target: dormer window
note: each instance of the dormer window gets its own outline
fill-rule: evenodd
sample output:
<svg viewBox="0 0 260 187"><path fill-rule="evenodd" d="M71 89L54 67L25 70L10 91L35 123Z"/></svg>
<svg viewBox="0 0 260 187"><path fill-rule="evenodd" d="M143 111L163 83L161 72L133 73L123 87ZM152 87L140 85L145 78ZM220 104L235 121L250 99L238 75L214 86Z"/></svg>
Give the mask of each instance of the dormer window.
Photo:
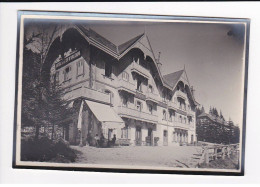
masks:
<svg viewBox="0 0 260 187"><path fill-rule="evenodd" d="M66 69L64 71L64 81L67 81L71 79L71 67L69 66L70 67L66 67Z"/></svg>
<svg viewBox="0 0 260 187"><path fill-rule="evenodd" d="M110 78L112 75L112 65L108 63L105 63L105 76Z"/></svg>
<svg viewBox="0 0 260 187"><path fill-rule="evenodd" d="M79 61L77 64L77 76L84 74L83 73L83 61Z"/></svg>
<svg viewBox="0 0 260 187"><path fill-rule="evenodd" d="M152 85L149 85L148 87L148 91L149 93L153 93L153 89Z"/></svg>
<svg viewBox="0 0 260 187"><path fill-rule="evenodd" d="M162 94L163 99L164 103L166 100L166 94L164 90Z"/></svg>
<svg viewBox="0 0 260 187"><path fill-rule="evenodd" d="M123 72L122 75L122 79L126 81L129 81L129 74L127 72Z"/></svg>

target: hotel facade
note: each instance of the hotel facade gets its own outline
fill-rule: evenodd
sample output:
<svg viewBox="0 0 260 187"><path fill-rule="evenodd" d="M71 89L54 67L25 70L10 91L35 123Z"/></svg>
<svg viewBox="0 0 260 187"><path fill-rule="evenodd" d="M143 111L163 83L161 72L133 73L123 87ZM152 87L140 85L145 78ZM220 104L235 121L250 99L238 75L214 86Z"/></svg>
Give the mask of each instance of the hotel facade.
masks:
<svg viewBox="0 0 260 187"><path fill-rule="evenodd" d="M196 121L195 110L197 104L195 100L192 87L189 82L185 69L174 72L166 75L162 75L161 70L162 65L159 58L155 58L155 56L146 33L137 36L118 46L109 41L91 29L79 24L69 26L52 42L46 59L47 63L45 68L49 70L49 77L59 85L64 94L64 99L69 102L74 111L68 119L64 119L63 126L62 135L70 144L79 145L80 143L85 144L88 136L93 136L103 134L106 139L111 139L115 135L119 144L171 146L175 145L192 144L197 140L196 133Z"/></svg>

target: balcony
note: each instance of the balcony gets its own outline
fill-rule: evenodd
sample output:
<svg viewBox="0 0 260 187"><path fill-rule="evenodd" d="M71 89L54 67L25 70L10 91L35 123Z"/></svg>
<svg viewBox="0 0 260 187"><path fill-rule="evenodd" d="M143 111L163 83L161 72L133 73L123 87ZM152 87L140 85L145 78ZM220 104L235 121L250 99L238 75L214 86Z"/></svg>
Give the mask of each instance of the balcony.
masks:
<svg viewBox="0 0 260 187"><path fill-rule="evenodd" d="M121 106L119 107L118 108L118 114L122 117L132 118L137 120L153 123L157 123L158 121L158 116L156 114L152 114L146 113L142 111L138 111L138 110L125 107Z"/></svg>
<svg viewBox="0 0 260 187"><path fill-rule="evenodd" d="M72 90L68 90L70 91L65 92L64 99L67 100L73 100L81 97L85 98L89 100L95 101L103 103L110 104L110 95L93 89L86 87L79 87Z"/></svg>
<svg viewBox="0 0 260 187"><path fill-rule="evenodd" d="M147 79L149 78L149 74L150 74L148 70L139 64L135 62L133 62L131 66L132 66L131 69L131 71L136 73L142 76Z"/></svg>
<svg viewBox="0 0 260 187"><path fill-rule="evenodd" d="M195 116L195 112L189 109L187 111L187 115L195 117L193 116Z"/></svg>
<svg viewBox="0 0 260 187"><path fill-rule="evenodd" d="M188 129L194 126L192 124L188 124L182 123L175 121L171 122L171 124L175 127L179 127L184 129Z"/></svg>
<svg viewBox="0 0 260 187"><path fill-rule="evenodd" d="M178 97L182 97L180 98L186 99L187 98L186 93L183 92L179 90L177 90L176 93L177 98Z"/></svg>
<svg viewBox="0 0 260 187"><path fill-rule="evenodd" d="M159 95L149 92L147 92L146 95L146 100L149 100L153 102L158 103L160 99L159 96Z"/></svg>
<svg viewBox="0 0 260 187"><path fill-rule="evenodd" d="M178 108L177 104L173 103L175 102L170 101L169 103L168 101L168 107L175 110Z"/></svg>
<svg viewBox="0 0 260 187"><path fill-rule="evenodd" d="M134 94L136 93L136 86L133 84L127 81L121 79L120 81L119 79L118 86L118 90L121 90Z"/></svg>

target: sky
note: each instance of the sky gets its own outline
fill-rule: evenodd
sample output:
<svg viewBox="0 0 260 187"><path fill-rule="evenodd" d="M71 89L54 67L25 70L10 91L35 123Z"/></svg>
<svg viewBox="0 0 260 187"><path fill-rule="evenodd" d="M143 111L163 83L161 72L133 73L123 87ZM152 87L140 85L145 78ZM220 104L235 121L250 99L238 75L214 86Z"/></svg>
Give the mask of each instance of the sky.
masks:
<svg viewBox="0 0 260 187"><path fill-rule="evenodd" d="M185 69L187 73L190 84L195 88L195 98L200 104L204 106L206 112L208 112L210 106L215 107L219 110L221 109L222 113L226 120L232 119L234 123L241 126L242 122L243 86L243 78L244 74L243 70L244 62L243 58L244 44L244 25L238 24L233 25L229 24L216 24L194 23L163 23L113 22L99 23L95 22L88 25L97 32L115 44L118 45L144 32L145 31L148 36L156 58L161 51L160 60L162 64L162 74L168 74L183 69L185 64Z"/></svg>
<svg viewBox="0 0 260 187"><path fill-rule="evenodd" d="M183 23L177 22L173 23L151 22L101 21L82 21L86 26L91 28L115 44L119 45L140 34L146 32L150 42L156 58L158 57L158 53L161 52L160 61L162 64L162 74L166 74L181 70L185 67L190 84L195 90L195 98L197 102L204 106L207 113L211 105L221 111L226 120L232 119L234 123L240 126L242 125L243 91L243 78L244 74L243 70L244 64L243 54L244 48L244 25L238 23L234 24L212 23Z"/></svg>

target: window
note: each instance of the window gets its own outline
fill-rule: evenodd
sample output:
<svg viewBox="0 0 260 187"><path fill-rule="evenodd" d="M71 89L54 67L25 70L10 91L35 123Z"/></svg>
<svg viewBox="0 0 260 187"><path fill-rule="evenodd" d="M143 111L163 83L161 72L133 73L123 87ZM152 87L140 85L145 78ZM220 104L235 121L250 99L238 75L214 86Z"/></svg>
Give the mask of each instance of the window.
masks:
<svg viewBox="0 0 260 187"><path fill-rule="evenodd" d="M153 108L154 107L150 104L148 104L148 109L150 114L152 114Z"/></svg>
<svg viewBox="0 0 260 187"><path fill-rule="evenodd" d="M180 114L179 118L179 122L182 123L182 116Z"/></svg>
<svg viewBox="0 0 260 187"><path fill-rule="evenodd" d="M126 81L129 81L129 74L127 72L123 72L122 75L122 79Z"/></svg>
<svg viewBox="0 0 260 187"><path fill-rule="evenodd" d="M177 133L173 132L173 142L177 141L176 140L176 134Z"/></svg>
<svg viewBox="0 0 260 187"><path fill-rule="evenodd" d="M128 137L128 129L129 128L125 127L121 129L121 138L123 139L127 139Z"/></svg>
<svg viewBox="0 0 260 187"><path fill-rule="evenodd" d="M111 77L112 73L112 65L108 63L105 63L105 76L107 77Z"/></svg>
<svg viewBox="0 0 260 187"><path fill-rule="evenodd" d="M141 109L142 107L142 103L139 101L136 102L136 107L138 111L139 111L143 110Z"/></svg>
<svg viewBox="0 0 260 187"><path fill-rule="evenodd" d="M177 99L178 98L174 97L174 103L177 104Z"/></svg>
<svg viewBox="0 0 260 187"><path fill-rule="evenodd" d="M56 83L59 83L59 71L57 71L55 75L55 79Z"/></svg>
<svg viewBox="0 0 260 187"><path fill-rule="evenodd" d="M148 87L148 91L149 93L153 93L153 89L152 85L149 85Z"/></svg>
<svg viewBox="0 0 260 187"><path fill-rule="evenodd" d="M115 103L112 101L114 101L113 97L114 99L114 94L109 90L105 90L105 93L109 95L110 97L110 103L113 104Z"/></svg>
<svg viewBox="0 0 260 187"><path fill-rule="evenodd" d="M71 79L71 67L67 67L64 71L64 81L67 81Z"/></svg>
<svg viewBox="0 0 260 187"><path fill-rule="evenodd" d="M172 121L173 112L171 111L169 111L169 121L173 122Z"/></svg>
<svg viewBox="0 0 260 187"><path fill-rule="evenodd" d="M166 120L166 112L167 111L163 110L163 120Z"/></svg>
<svg viewBox="0 0 260 187"><path fill-rule="evenodd" d="M79 61L77 64L77 76L84 74L83 73L83 61Z"/></svg>
<svg viewBox="0 0 260 187"><path fill-rule="evenodd" d="M137 89L138 91L142 91L142 83L140 79L137 79Z"/></svg>
<svg viewBox="0 0 260 187"><path fill-rule="evenodd" d="M163 98L163 101L166 101L166 94L164 90L162 94Z"/></svg>
<svg viewBox="0 0 260 187"><path fill-rule="evenodd" d="M122 105L126 107L127 107L128 103L128 98L125 96L123 96L122 99Z"/></svg>
<svg viewBox="0 0 260 187"><path fill-rule="evenodd" d="M184 117L184 122L186 125L186 117Z"/></svg>
<svg viewBox="0 0 260 187"><path fill-rule="evenodd" d="M188 116L188 123L189 125L192 121L192 117L190 116Z"/></svg>

